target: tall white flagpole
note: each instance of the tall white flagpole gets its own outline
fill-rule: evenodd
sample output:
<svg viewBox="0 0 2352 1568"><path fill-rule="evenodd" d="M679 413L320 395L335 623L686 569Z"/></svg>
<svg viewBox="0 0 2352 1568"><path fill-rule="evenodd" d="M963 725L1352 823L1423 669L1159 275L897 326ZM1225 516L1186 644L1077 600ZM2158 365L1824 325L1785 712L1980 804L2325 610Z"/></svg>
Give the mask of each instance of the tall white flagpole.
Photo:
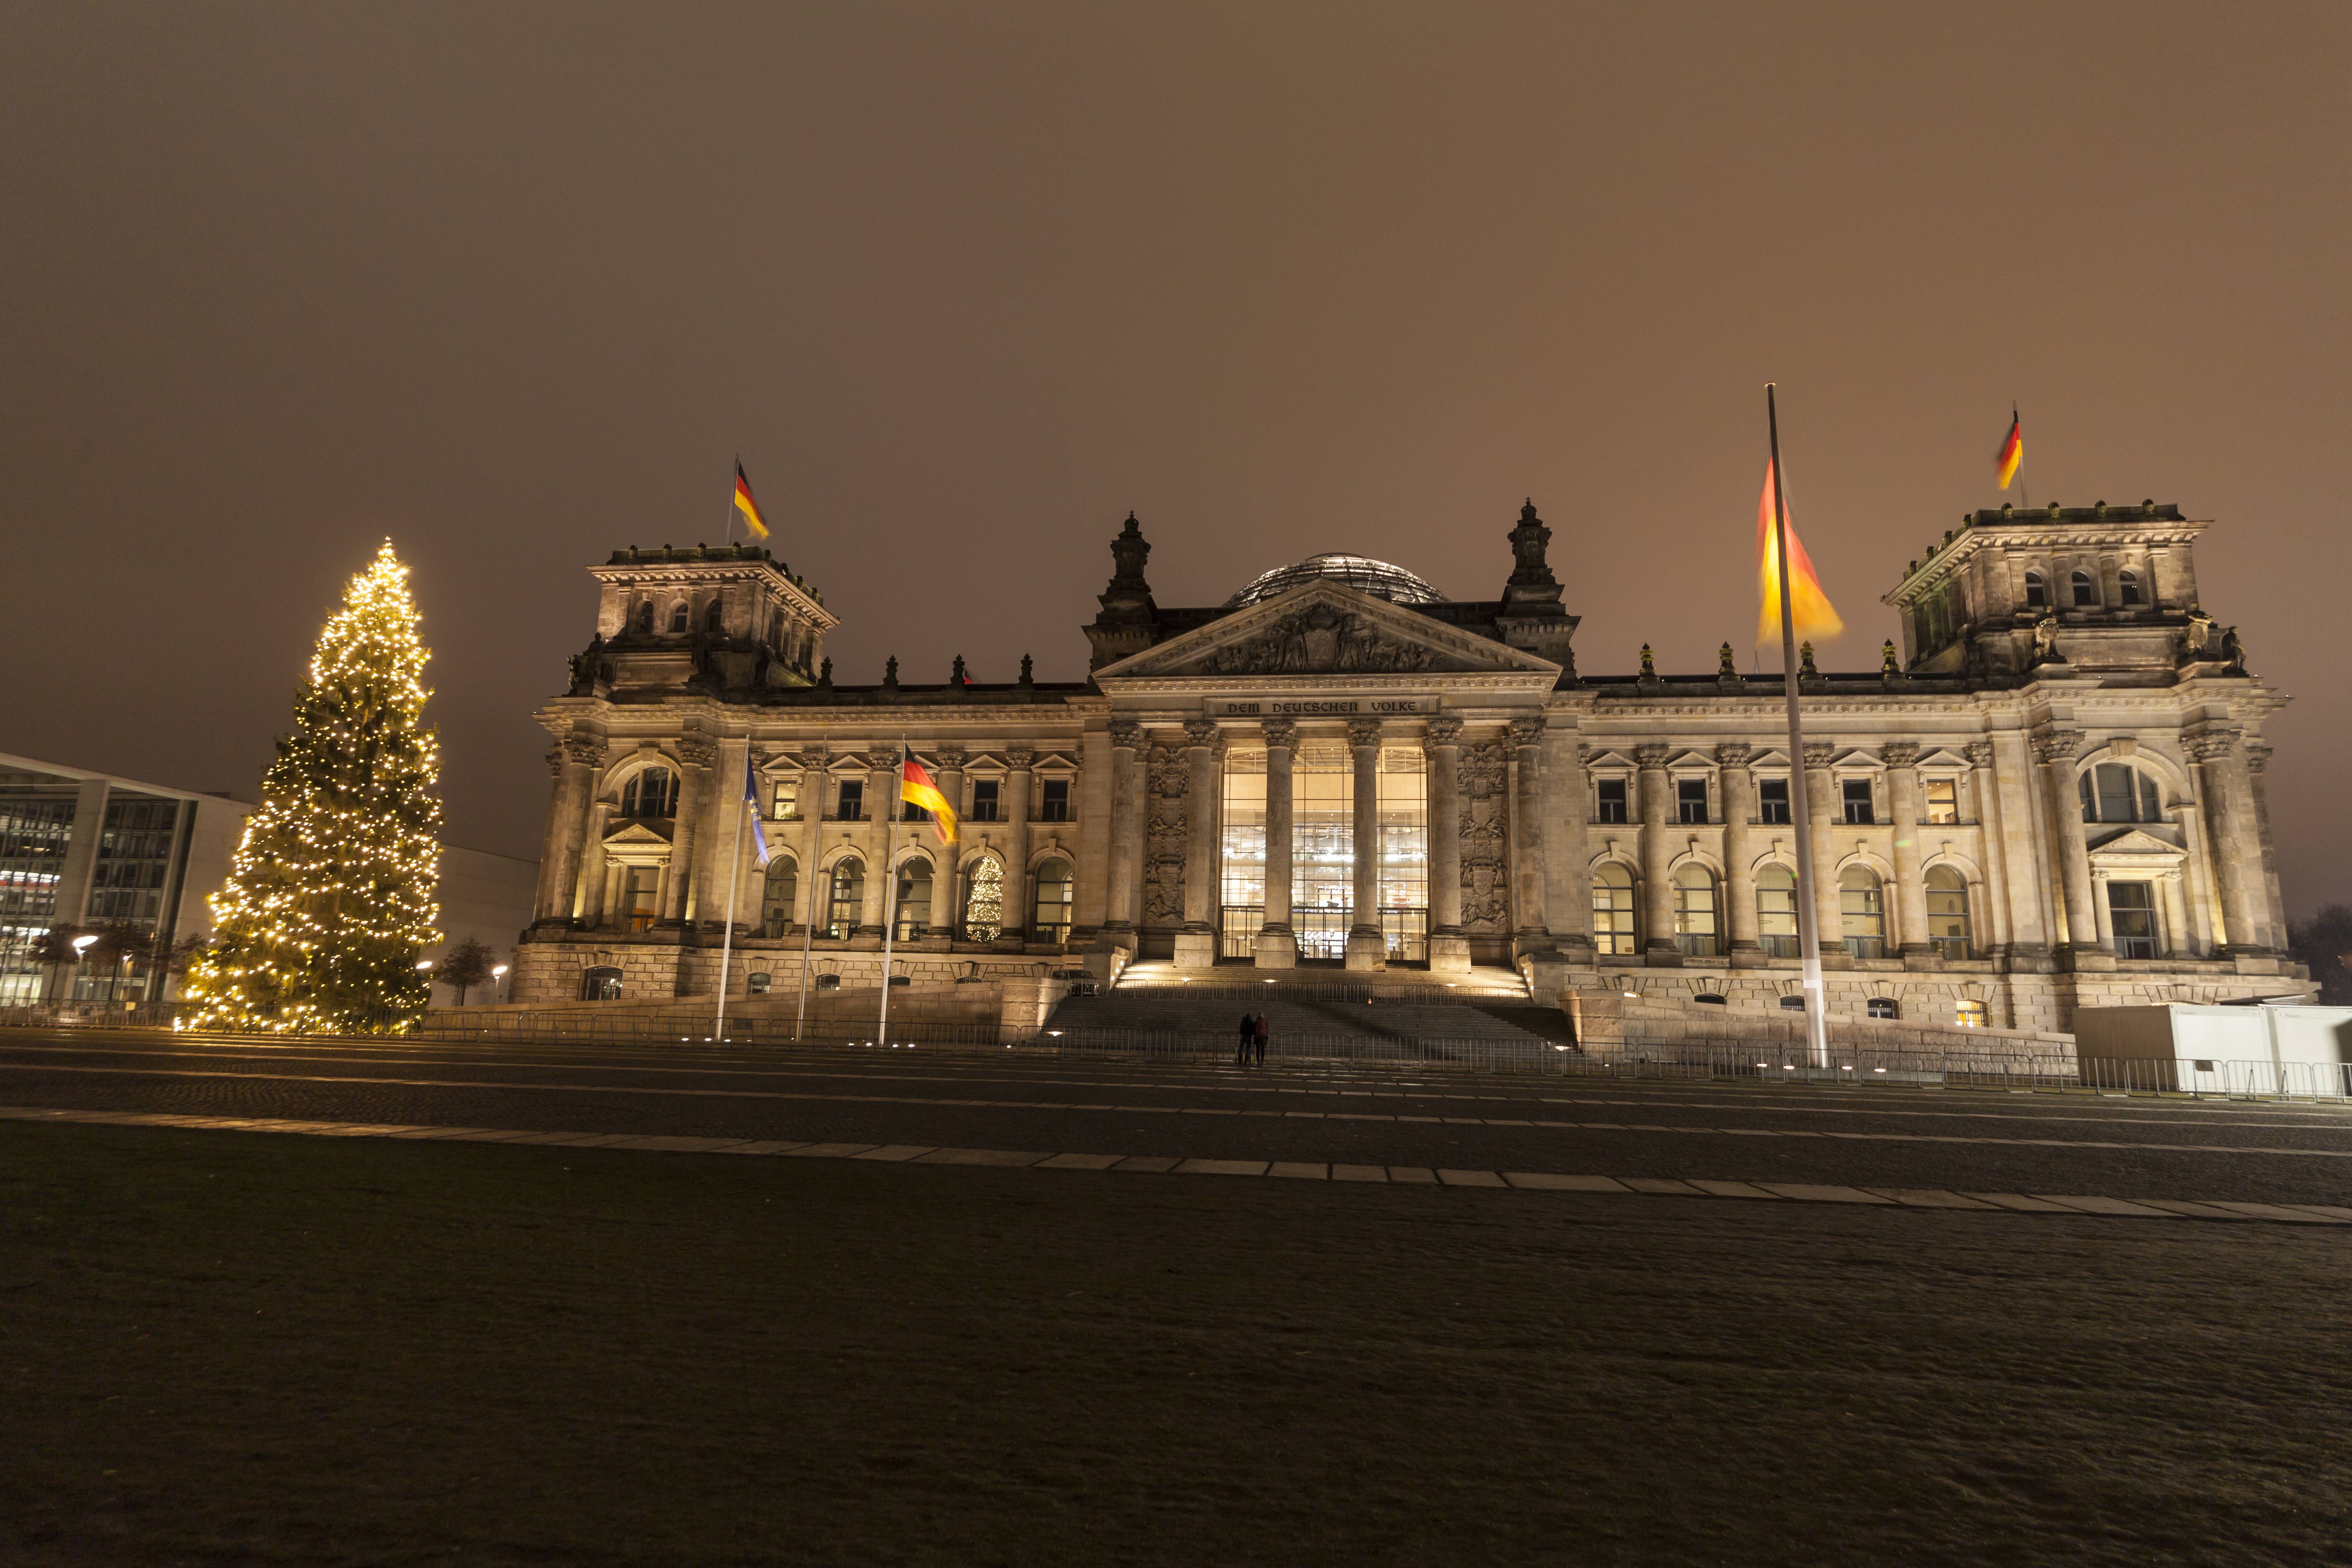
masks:
<svg viewBox="0 0 2352 1568"><path fill-rule="evenodd" d="M1797 896L1809 1062L1815 1068L1825 1068L1831 1064L1826 1041L1825 996L1815 898L1811 825L1800 708L1800 659L1794 633L1790 564L1782 472L1778 444L1775 385L1768 383L1768 418L1773 491L1775 544L1784 658L1784 682L1790 769L1790 803L1797 857Z"/></svg>
<svg viewBox="0 0 2352 1568"><path fill-rule="evenodd" d="M887 1018L891 976L890 970L895 928L896 884L895 858L895 835L900 812L899 796L908 756L903 737L898 774L887 795L889 819L884 871L886 879L885 942L882 952L882 969L877 1044L887 1046Z"/></svg>
<svg viewBox="0 0 2352 1568"><path fill-rule="evenodd" d="M743 834L743 811L748 803L750 771L750 742L747 737L745 788L739 792L734 822L734 843L730 864L728 901L724 911L725 931L722 946L722 963L719 984L713 1043L723 1045L725 1041L724 1025L731 962L731 941L740 878L740 865Z"/></svg>

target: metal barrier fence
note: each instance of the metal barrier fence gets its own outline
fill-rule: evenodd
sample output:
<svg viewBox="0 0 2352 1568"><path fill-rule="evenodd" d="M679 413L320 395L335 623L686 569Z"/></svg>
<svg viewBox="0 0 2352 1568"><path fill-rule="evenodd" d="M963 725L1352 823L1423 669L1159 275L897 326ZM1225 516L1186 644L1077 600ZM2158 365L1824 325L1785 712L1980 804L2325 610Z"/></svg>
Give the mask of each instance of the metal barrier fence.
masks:
<svg viewBox="0 0 2352 1568"><path fill-rule="evenodd" d="M1481 1001L1527 1001L1525 987L1512 990L1429 983L1379 986L1363 981L1285 979L1279 982L1122 983L1114 988L1121 999L1264 1002L1268 1000L1407 1005L1458 1005Z"/></svg>

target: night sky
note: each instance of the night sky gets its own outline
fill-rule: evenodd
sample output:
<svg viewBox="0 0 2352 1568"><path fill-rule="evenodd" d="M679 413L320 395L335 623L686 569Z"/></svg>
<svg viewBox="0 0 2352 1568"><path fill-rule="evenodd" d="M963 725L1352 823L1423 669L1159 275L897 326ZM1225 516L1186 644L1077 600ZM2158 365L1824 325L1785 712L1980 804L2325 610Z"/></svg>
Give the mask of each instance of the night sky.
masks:
<svg viewBox="0 0 2352 1568"><path fill-rule="evenodd" d="M719 541L739 450L791 563L838 613L837 679L939 680L960 652L980 679L1079 677L1111 533L1137 509L1162 605L1215 603L1264 567L1334 548L1396 561L1457 597L1495 597L1510 565L1504 534L1530 494L1549 521L1586 673L1630 671L1646 638L1665 671L1702 671L1754 633L1752 529L1764 455L1763 383L1779 381L1792 512L1851 630L1824 665L1872 668L1895 622L1877 595L1967 509L1998 504L1990 458L2019 400L2032 501L2172 501L2215 524L2198 558L2204 602L2294 706L2273 721L2273 809L2291 909L2352 897L2345 499L2352 494L2350 6L1848 7L1280 5L887 6L11 6L0 15L0 539L6 544L0 750L250 798L320 623L386 533L416 572L456 842L535 857L549 785L531 712L593 629L589 565L617 545Z"/></svg>

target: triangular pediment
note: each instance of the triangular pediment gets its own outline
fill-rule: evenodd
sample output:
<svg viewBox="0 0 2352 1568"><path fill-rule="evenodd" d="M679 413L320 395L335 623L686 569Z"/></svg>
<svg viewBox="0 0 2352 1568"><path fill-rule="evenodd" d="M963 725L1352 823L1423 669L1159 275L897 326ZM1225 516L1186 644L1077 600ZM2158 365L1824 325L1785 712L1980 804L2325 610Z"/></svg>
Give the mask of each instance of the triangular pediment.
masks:
<svg viewBox="0 0 2352 1568"><path fill-rule="evenodd" d="M639 846L667 846L670 842L671 823L667 819L627 818L605 834L602 842L608 848Z"/></svg>
<svg viewBox="0 0 2352 1568"><path fill-rule="evenodd" d="M1230 679L1257 676L1491 673L1558 675L1560 667L1503 643L1440 623L1375 596L1327 581L1316 581L1149 648L1097 672L1097 679L1192 677Z"/></svg>
<svg viewBox="0 0 2352 1568"><path fill-rule="evenodd" d="M2095 858L2146 857L2150 858L2179 859L2185 854L2180 847L2168 843L2137 828L2131 828L2095 844L2089 847L2089 855Z"/></svg>

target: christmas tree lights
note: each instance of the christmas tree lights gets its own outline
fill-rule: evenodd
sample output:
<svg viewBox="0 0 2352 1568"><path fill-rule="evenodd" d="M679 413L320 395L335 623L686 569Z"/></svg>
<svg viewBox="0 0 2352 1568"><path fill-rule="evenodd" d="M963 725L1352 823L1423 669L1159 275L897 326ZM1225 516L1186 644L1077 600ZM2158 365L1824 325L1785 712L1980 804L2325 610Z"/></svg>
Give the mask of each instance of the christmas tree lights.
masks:
<svg viewBox="0 0 2352 1568"><path fill-rule="evenodd" d="M420 1016L430 996L430 975L415 967L421 952L435 943L441 806L437 795L437 742L420 723L428 694L421 679L427 658L404 568L388 540L367 571L351 581L344 604L321 632L307 681L297 692L293 731L279 741L225 886L211 900L216 939L187 973L188 1028L301 1033L403 1030Z"/></svg>

